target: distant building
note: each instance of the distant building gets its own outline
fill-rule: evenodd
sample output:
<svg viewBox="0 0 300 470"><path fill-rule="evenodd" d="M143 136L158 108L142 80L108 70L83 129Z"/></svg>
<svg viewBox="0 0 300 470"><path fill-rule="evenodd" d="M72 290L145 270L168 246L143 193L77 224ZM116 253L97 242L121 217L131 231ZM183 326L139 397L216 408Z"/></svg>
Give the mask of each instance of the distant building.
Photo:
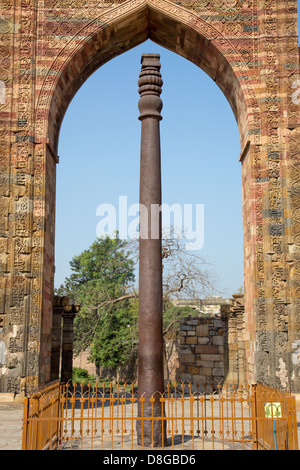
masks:
<svg viewBox="0 0 300 470"><path fill-rule="evenodd" d="M172 299L173 305L179 307L189 307L199 312L199 315L203 314L208 315L206 314L213 315L220 315L221 305L229 305L231 299L224 299L220 296L208 296L203 299Z"/></svg>

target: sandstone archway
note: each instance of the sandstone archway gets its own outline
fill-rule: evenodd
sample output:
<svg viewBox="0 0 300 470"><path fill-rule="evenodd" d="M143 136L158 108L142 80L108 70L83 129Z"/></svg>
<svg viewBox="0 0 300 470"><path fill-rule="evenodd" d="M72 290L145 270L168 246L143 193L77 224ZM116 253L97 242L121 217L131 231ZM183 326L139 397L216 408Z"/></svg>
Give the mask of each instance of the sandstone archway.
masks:
<svg viewBox="0 0 300 470"><path fill-rule="evenodd" d="M21 28L12 30L14 8L10 0L5 0L1 30L4 44L8 52L15 49L15 60L6 72L7 60L0 63L7 74L0 77L6 86L6 103L0 106L1 115L0 156L4 178L1 187L3 223L1 239L5 258L2 286L3 335L8 361L3 367L2 390L7 391L20 389L33 390L50 380L51 320L54 268L55 169L60 126L69 103L83 82L101 65L149 38L193 62L207 73L219 86L228 100L236 117L240 134L243 189L244 250L246 305L247 376L249 381L257 381L280 386L299 387L299 365L292 362L293 345L299 340L299 316L297 308L300 289L298 218L298 152L295 147L299 134L299 112L291 93L299 71L296 1L280 2L264 1L264 7L255 0L183 0L180 4L166 0L120 0L111 2L95 0L42 0L35 6L33 0L23 0L17 9Z"/></svg>
<svg viewBox="0 0 300 470"><path fill-rule="evenodd" d="M149 39L195 63L214 80L223 92L231 106L239 126L242 149L253 128L259 126L258 98L256 95L253 77L243 56L226 37L204 20L200 21L196 15L179 6L165 0L159 1L147 1L126 2L127 8L116 7L106 15L98 16L102 21L96 21L91 33L89 24L78 33L86 39L78 41L78 35L74 36L51 64L40 90L37 108L37 123L39 124L38 116L49 112L49 116L44 115L38 131L42 135L47 135L54 151L57 149L59 130L65 111L76 92L88 77L99 67L114 57Z"/></svg>

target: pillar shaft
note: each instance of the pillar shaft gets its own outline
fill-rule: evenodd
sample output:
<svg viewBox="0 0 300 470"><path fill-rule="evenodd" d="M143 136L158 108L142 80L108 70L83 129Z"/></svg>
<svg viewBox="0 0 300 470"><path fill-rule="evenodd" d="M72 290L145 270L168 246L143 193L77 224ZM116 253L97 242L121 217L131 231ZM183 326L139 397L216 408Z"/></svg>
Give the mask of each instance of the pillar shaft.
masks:
<svg viewBox="0 0 300 470"><path fill-rule="evenodd" d="M162 317L162 260L161 237L161 214L159 209L161 204L161 164L159 123L162 118L160 112L162 108L162 102L160 97L162 82L160 71L159 54L144 54L141 61L142 68L139 80L139 92L141 96L139 102L141 126L140 184L140 228L139 251L139 346L138 369L138 383L139 397L144 397L143 416L151 416L152 411L149 399L152 395L160 396L164 389L163 350ZM143 439L143 446L152 445L152 423L148 420L149 430L146 420L143 424L143 437L138 435L138 439ZM161 445L162 428L161 422L156 421L157 429L153 434L153 446ZM158 400L154 404L153 415L161 415L161 404Z"/></svg>
<svg viewBox="0 0 300 470"><path fill-rule="evenodd" d="M72 380L73 356L73 351L74 331L73 327L75 312L72 311L68 312L64 311L63 316L63 324L62 347L62 354L61 377L61 382L66 383Z"/></svg>
<svg viewBox="0 0 300 470"><path fill-rule="evenodd" d="M61 344L62 340L61 335L61 329L62 319L63 307L53 306L52 328L52 332L51 355L51 362L50 377L50 381L52 382L59 379L60 366L61 348Z"/></svg>

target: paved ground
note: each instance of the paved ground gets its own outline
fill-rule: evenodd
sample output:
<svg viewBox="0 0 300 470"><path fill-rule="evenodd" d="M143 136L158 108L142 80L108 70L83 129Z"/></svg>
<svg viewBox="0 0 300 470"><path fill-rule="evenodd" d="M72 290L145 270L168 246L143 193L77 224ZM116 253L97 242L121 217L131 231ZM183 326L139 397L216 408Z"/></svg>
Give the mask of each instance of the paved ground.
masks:
<svg viewBox="0 0 300 470"><path fill-rule="evenodd" d="M23 407L22 403L0 403L0 450L21 450L22 444L22 429Z"/></svg>
<svg viewBox="0 0 300 470"><path fill-rule="evenodd" d="M0 403L0 450L21 450L22 444L22 429L23 407L22 403ZM298 435L299 451L300 449L300 409L297 413L298 429ZM80 449L80 440L78 443L74 442L74 448ZM128 435L128 445L130 444L130 440ZM226 446L225 449L227 448L230 449L230 446ZM178 448L179 450L181 446L179 444ZM116 451L118 447L116 445L115 449ZM214 448L217 450L218 445ZM106 449L110 449L107 446Z"/></svg>

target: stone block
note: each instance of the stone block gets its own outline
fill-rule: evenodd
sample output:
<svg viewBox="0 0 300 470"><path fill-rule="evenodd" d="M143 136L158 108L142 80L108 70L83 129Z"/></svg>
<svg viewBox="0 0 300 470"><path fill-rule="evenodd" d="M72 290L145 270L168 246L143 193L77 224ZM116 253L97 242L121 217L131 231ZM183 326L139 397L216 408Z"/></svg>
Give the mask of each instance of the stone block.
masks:
<svg viewBox="0 0 300 470"><path fill-rule="evenodd" d="M209 337L204 336L202 337L198 337L197 340L198 344L202 344L203 345L208 344L210 340Z"/></svg>
<svg viewBox="0 0 300 470"><path fill-rule="evenodd" d="M207 324L201 324L196 327L196 332L197 336L208 336L209 332L209 325Z"/></svg>
<svg viewBox="0 0 300 470"><path fill-rule="evenodd" d="M181 362L184 363L194 363L195 361L195 356L192 354L186 354L181 356Z"/></svg>
<svg viewBox="0 0 300 470"><path fill-rule="evenodd" d="M194 319L192 320L187 320L186 324L189 325L194 326L198 325L198 319Z"/></svg>
<svg viewBox="0 0 300 470"><path fill-rule="evenodd" d="M184 324L180 326L180 330L183 331L191 331L194 329L192 328L194 327L190 326Z"/></svg>
<svg viewBox="0 0 300 470"><path fill-rule="evenodd" d="M188 354L192 354L192 351L190 347L188 348L184 348L181 350L181 354L184 355Z"/></svg>
<svg viewBox="0 0 300 470"><path fill-rule="evenodd" d="M202 367L204 368L200 368L200 374L204 375L202 376L211 377L212 375L212 370L209 366L208 368Z"/></svg>
<svg viewBox="0 0 300 470"><path fill-rule="evenodd" d="M214 346L215 345L222 345L224 344L224 340L223 336L214 336L212 340Z"/></svg>
<svg viewBox="0 0 300 470"><path fill-rule="evenodd" d="M208 345L210 344L204 345L199 345L199 344L195 346L195 353L198 354L218 354L219 352L218 346L214 345Z"/></svg>
<svg viewBox="0 0 300 470"><path fill-rule="evenodd" d="M195 336L190 336L192 337L187 337L186 340L186 344L197 344L197 337Z"/></svg>
<svg viewBox="0 0 300 470"><path fill-rule="evenodd" d="M212 375L215 376L223 376L224 374L224 368L216 367L212 369Z"/></svg>
<svg viewBox="0 0 300 470"><path fill-rule="evenodd" d="M200 360L213 361L220 361L221 359L220 355L218 354L201 354L200 356Z"/></svg>
<svg viewBox="0 0 300 470"><path fill-rule="evenodd" d="M196 358L196 365L199 366L206 368L213 368L215 363L214 361L202 360L197 360Z"/></svg>

